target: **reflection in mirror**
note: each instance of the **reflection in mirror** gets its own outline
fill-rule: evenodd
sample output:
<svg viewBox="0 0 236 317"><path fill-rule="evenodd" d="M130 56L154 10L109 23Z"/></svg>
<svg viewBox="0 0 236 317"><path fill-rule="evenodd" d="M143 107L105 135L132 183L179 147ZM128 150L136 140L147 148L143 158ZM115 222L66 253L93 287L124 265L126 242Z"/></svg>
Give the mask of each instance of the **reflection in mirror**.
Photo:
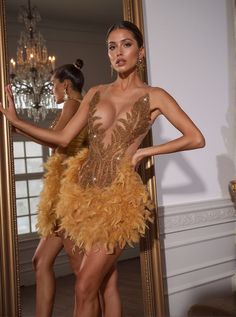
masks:
<svg viewBox="0 0 236 317"><path fill-rule="evenodd" d="M99 83L105 83L111 80L110 66L106 54L105 36L107 28L114 22L122 19L122 0L111 1L107 0L97 1L88 0L80 2L73 0L61 2L54 0L44 3L38 0L32 0L32 6L36 5L42 18L37 26L45 39L48 52L56 58L56 66L75 62L76 58L81 58L84 62L83 72L85 76L85 90ZM17 227L19 243L19 256L22 312L22 316L29 316L34 314L35 299L34 274L32 267L31 260L39 240L35 228L37 213L37 206L39 199L39 194L42 188L43 164L50 153L47 148L33 142L18 134L13 134L16 198ZM133 248L127 248L123 254L118 265L120 276L120 286L121 294L124 304L124 316L143 316L141 276L139 257L139 246ZM54 267L58 281L54 312L55 316L62 315L72 315L73 299L73 277L65 253L61 252L57 257ZM16 57L17 44L23 24L18 22L17 16L21 5L27 6L27 0L8 0L6 4L8 52L9 58ZM39 122L39 125L46 127L50 125L56 114L51 112L43 122ZM27 113L23 112L22 116L27 119Z"/></svg>

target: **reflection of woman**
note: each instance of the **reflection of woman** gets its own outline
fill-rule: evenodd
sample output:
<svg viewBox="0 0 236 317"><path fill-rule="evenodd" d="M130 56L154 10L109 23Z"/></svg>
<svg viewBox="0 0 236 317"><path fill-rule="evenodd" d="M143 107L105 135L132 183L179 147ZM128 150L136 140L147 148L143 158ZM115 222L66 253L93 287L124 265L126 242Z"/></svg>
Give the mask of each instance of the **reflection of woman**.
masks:
<svg viewBox="0 0 236 317"><path fill-rule="evenodd" d="M142 62L144 55L143 41L141 33L135 25L126 21L114 25L109 29L107 37L108 53L112 67L117 71L117 79L111 84L98 86L89 90L76 114L62 131L52 131L35 127L19 119L16 114L10 88L6 89L9 102L8 109L0 108L1 112L18 128L47 142L56 143L61 146L66 146L81 130L88 123L89 130L89 149L81 151L77 158L78 177L74 179L66 176L67 181L62 185L61 192L62 198L58 204L57 215L60 222L60 231L71 239L71 245L77 245L83 255L82 264L76 275L76 316L91 317L97 316L99 307L98 290L113 268L126 243L138 242L140 235L144 235L147 223L151 219L152 206L145 188L134 168L143 158L150 156L197 148L204 146L204 138L199 130L168 93L162 89L151 87L142 82L138 75L137 70ZM164 144L143 148L138 148L156 118L162 114L181 132L182 136ZM121 316L115 310L113 315L106 316Z"/></svg>
<svg viewBox="0 0 236 317"><path fill-rule="evenodd" d="M46 166L47 172L44 178L44 187L42 192L38 210L38 225L39 233L43 235L40 241L33 258L33 265L36 272L36 316L44 317L45 316L51 316L55 292L55 279L53 269L53 264L57 255L61 250L66 240L63 240L58 236L54 234L56 227L56 220L55 213L63 170L66 168L63 162L69 157L73 157L78 151L87 146L87 130L85 127L73 140L66 148L56 147L50 143L54 153L47 161ZM53 84L53 93L57 103L63 103L63 108L50 128L56 131L63 129L79 108L82 98L81 92L84 84L84 77L81 69L83 65L83 61L78 59L75 64L66 64L56 69L53 74L51 80ZM33 139L37 142L43 144L39 140Z"/></svg>

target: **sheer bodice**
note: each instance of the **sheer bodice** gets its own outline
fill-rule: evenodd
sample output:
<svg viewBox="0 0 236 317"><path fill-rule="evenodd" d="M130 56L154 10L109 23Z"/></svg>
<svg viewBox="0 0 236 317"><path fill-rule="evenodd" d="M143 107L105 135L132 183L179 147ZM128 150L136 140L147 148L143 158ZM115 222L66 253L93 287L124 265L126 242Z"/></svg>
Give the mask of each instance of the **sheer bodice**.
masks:
<svg viewBox="0 0 236 317"><path fill-rule="evenodd" d="M101 119L97 114L97 105L100 100L100 93L98 90L94 95L90 103L88 122L89 136L89 149L88 156L80 171L79 178L80 185L84 187L93 186L98 186L100 187L109 186L115 178L120 161L125 157L132 145L135 145L135 150L137 149L150 127L151 118L150 117L150 110L149 95L147 94L143 95L134 103L129 111L125 112L125 116L117 119L112 126L112 129L105 129Z"/></svg>

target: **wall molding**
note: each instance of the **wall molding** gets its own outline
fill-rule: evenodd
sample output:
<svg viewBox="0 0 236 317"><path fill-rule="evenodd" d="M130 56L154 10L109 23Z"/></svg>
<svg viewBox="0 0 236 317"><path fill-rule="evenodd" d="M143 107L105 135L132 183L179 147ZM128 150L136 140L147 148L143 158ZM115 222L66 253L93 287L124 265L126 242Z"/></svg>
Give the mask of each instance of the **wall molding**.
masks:
<svg viewBox="0 0 236 317"><path fill-rule="evenodd" d="M212 283L216 283L217 281L224 280L228 278L229 280L235 274L235 270L230 270L230 271L215 275L209 278L204 278L200 280L195 281L190 283L183 284L180 286L169 288L168 287L168 292L165 292L165 295L170 296L180 292L183 292L194 288L199 287Z"/></svg>
<svg viewBox="0 0 236 317"><path fill-rule="evenodd" d="M230 280L235 273L236 258L235 253L230 251L226 253L219 251L219 256L211 259L204 256L204 252L210 252L212 247L219 247L229 241L231 246L231 250L233 250L233 243L235 240L236 230L235 226L236 218L236 213L235 208L230 199L218 199L207 201L189 203L167 206L162 206L158 208L158 213L160 226L162 249L165 254L176 254L175 248L182 248L176 251L182 256L190 256L194 253L195 246L202 245L204 251L200 256L203 258L197 264L187 260L184 266L174 265L170 265L171 269L166 268L164 278L167 289L165 295L170 296L183 292L182 296L184 296L184 292L194 288L211 286L209 287L214 287L220 282L226 290L231 288ZM194 230L194 235L190 232ZM191 279L188 283L189 277Z"/></svg>
<svg viewBox="0 0 236 317"><path fill-rule="evenodd" d="M236 263L236 261L235 256L228 256L230 257L226 257L211 261L208 261L201 264L196 265L188 266L183 269L180 269L174 270L171 272L163 276L165 278L171 278L176 277L181 275L198 271L203 270L208 268L212 268L217 266L232 262Z"/></svg>
<svg viewBox="0 0 236 317"><path fill-rule="evenodd" d="M172 249L180 247L182 247L199 243L201 243L213 240L221 239L229 237L234 237L236 234L236 229L234 230L228 230L230 231L214 234L212 234L202 235L196 238L196 237L191 239L189 238L185 238L181 240L173 241L163 241L162 248L164 250Z"/></svg>
<svg viewBox="0 0 236 317"><path fill-rule="evenodd" d="M158 209L158 215L160 226L160 234L166 234L199 228L214 225L230 222L236 222L236 213L235 208L233 204L230 199L219 199L207 201L182 204L167 206L160 206Z"/></svg>

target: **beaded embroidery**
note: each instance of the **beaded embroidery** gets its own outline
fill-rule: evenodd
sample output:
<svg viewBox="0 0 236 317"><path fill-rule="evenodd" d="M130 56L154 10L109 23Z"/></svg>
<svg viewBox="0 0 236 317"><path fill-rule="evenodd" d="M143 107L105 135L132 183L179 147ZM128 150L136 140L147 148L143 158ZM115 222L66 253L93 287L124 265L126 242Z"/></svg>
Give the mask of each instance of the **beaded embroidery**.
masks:
<svg viewBox="0 0 236 317"><path fill-rule="evenodd" d="M97 122L101 117L96 116L96 106L100 99L100 93L98 90L94 95L90 103L90 107L88 120L89 136L89 151L88 156L80 171L79 180L80 185L85 188L88 186L97 186L102 187L109 186L115 178L118 165L120 161L125 155L127 149L134 143L137 138L143 134L145 135L150 127L150 112L149 95L147 94L141 97L135 102L130 111L126 112L126 117L118 119L116 124L112 131L110 144L104 145L104 140L106 136L106 131L102 126L101 121Z"/></svg>

